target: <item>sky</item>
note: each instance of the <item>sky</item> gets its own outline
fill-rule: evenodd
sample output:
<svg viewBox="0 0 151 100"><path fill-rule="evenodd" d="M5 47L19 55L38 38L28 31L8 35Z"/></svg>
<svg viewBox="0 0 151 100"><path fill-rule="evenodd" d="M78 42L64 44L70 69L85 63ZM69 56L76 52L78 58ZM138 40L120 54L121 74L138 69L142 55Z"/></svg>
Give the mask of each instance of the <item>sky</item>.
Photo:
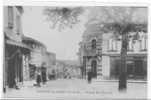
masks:
<svg viewBox="0 0 151 100"><path fill-rule="evenodd" d="M47 49L47 51L52 52L56 54L56 58L58 59L65 60L78 60L78 56L77 55L79 47L79 43L82 39L82 35L85 29L84 25L86 21L86 19L82 18L80 23L75 26L71 29L67 28L64 30L60 31L57 29L51 29L47 20L46 22L46 18L43 14L43 11L44 7L40 6L35 6L29 7L31 6L25 6L24 8L24 12L22 17L22 21L23 33L25 36L32 37L32 38L37 40L41 42L46 45Z"/></svg>
<svg viewBox="0 0 151 100"><path fill-rule="evenodd" d="M84 26L87 21L88 20L92 18L97 16L98 12L100 12L100 8L96 7L93 7L93 9L90 7L87 8L88 13L82 15L84 16L81 18L81 22L73 27L72 29L68 28L64 29L66 30L59 31L58 29L51 29L48 21L46 21L46 17L43 13L44 7L42 6L24 6L24 12L22 18L22 22L23 34L27 36L37 40L41 42L46 45L47 49L47 51L52 52L56 54L56 58L62 60L78 60L78 56L77 55L79 47L79 43L82 39L83 32L85 31L85 27ZM142 14L142 11L140 11L140 14ZM145 18L144 16L141 17ZM138 18L140 17L135 17ZM90 12L92 13L89 13Z"/></svg>

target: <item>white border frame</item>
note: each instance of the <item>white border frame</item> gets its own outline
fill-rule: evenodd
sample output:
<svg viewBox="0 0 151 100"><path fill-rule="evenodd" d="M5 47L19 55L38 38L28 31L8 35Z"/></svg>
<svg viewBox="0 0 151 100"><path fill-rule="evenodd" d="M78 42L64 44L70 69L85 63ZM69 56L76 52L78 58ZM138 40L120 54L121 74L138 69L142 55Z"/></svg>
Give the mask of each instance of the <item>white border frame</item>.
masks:
<svg viewBox="0 0 151 100"><path fill-rule="evenodd" d="M119 0L101 0L90 1L84 0L80 1L74 0L73 1L65 0L67 1L63 0L56 1L48 0L4 0L0 0L0 18L2 20L0 24L0 33L3 33L3 6L10 5L14 5L31 6L51 6L49 5L56 6L147 6L148 8L148 44L150 44L151 42L151 34L149 34L151 31L150 26L151 26L150 22L151 16L150 12L151 6L150 8L151 3L150 0ZM0 53L0 58L1 56L0 63L0 91L2 94L3 84L2 86L3 80L3 49L4 45L3 44L3 34L0 34L0 48L1 46ZM148 45L148 76L148 98L150 98L151 100L151 95L149 95L151 92L151 70L150 66L151 62L150 63L151 58L150 57L151 49L151 45ZM0 95L1 98L3 96L1 95Z"/></svg>

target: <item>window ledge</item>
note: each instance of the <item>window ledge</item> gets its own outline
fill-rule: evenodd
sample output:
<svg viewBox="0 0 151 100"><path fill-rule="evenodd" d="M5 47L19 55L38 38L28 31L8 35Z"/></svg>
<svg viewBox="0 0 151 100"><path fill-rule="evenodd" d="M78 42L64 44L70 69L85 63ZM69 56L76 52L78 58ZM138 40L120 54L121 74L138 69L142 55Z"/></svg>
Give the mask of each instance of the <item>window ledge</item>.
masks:
<svg viewBox="0 0 151 100"><path fill-rule="evenodd" d="M108 50L108 52L117 52L117 50Z"/></svg>
<svg viewBox="0 0 151 100"><path fill-rule="evenodd" d="M147 51L147 49L143 49L139 51L142 51L140 52Z"/></svg>

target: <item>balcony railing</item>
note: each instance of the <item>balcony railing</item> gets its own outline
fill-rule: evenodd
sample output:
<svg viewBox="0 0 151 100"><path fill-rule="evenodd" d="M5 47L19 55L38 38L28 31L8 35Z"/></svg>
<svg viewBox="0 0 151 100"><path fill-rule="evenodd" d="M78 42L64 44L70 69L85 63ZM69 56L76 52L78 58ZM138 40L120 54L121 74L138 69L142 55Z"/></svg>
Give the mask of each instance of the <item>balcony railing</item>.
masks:
<svg viewBox="0 0 151 100"><path fill-rule="evenodd" d="M85 56L100 56L102 53L102 49L88 49L86 50L85 50L84 54L85 52Z"/></svg>

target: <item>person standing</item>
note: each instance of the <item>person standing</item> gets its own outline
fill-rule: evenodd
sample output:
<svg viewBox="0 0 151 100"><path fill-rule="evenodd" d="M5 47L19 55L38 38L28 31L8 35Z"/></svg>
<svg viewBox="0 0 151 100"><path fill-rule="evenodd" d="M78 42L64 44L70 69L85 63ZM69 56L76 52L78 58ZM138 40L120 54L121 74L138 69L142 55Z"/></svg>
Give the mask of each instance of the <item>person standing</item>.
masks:
<svg viewBox="0 0 151 100"><path fill-rule="evenodd" d="M41 72L39 68L37 68L36 77L37 75L36 79L37 85L38 86L40 87L41 79Z"/></svg>
<svg viewBox="0 0 151 100"><path fill-rule="evenodd" d="M89 71L88 72L87 77L88 75L87 79L89 84L91 83L92 78L92 74L91 70Z"/></svg>
<svg viewBox="0 0 151 100"><path fill-rule="evenodd" d="M47 64L43 63L41 69L42 80L43 84L45 84L47 80L46 69L46 65Z"/></svg>

